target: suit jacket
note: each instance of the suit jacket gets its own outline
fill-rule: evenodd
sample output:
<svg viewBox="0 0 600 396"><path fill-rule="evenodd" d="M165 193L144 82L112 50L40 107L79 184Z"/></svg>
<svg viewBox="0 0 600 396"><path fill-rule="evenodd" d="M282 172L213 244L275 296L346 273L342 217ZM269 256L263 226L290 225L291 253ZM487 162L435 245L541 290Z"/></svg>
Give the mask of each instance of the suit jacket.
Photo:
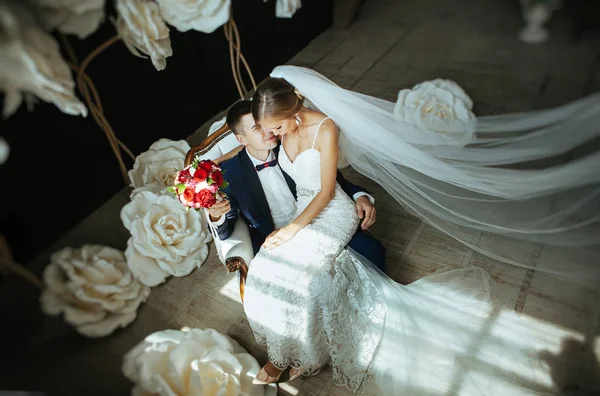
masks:
<svg viewBox="0 0 600 396"><path fill-rule="evenodd" d="M221 164L224 178L229 184L223 191L227 194L232 209L226 214L225 221L217 229L219 238L225 241L232 233L239 215L245 221L249 228L253 249L256 254L268 235L274 231L274 224L262 185L252 162L246 151L242 150L238 155ZM349 245L371 261L382 270L382 260L385 260L385 250L381 244L373 238L361 232L360 227L355 236L356 242ZM345 179L339 170L336 179L343 190L351 197L355 194L365 190ZM296 198L296 185L290 176L282 170L283 175L292 194ZM278 159L280 144L274 150L274 154Z"/></svg>

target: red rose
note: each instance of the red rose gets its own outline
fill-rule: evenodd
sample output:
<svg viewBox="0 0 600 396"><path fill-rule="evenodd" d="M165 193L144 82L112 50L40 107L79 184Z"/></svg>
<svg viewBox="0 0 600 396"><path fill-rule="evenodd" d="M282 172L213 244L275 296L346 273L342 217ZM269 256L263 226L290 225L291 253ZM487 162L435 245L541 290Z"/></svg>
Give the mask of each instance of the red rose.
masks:
<svg viewBox="0 0 600 396"><path fill-rule="evenodd" d="M223 176L221 172L222 171L216 170L212 172L211 177L214 182L217 186L221 186L223 183Z"/></svg>
<svg viewBox="0 0 600 396"><path fill-rule="evenodd" d="M210 208L211 207L216 203L216 199L215 194L211 193L209 190L205 189L197 193L195 198L195 202L199 203L202 207L206 208Z"/></svg>
<svg viewBox="0 0 600 396"><path fill-rule="evenodd" d="M179 183L184 183L188 180L191 179L191 176L189 168L185 168L179 172L177 179Z"/></svg>
<svg viewBox="0 0 600 396"><path fill-rule="evenodd" d="M202 169L208 173L210 173L212 170L213 164L212 166L212 161L203 161L199 163L198 167L201 169Z"/></svg>
<svg viewBox="0 0 600 396"><path fill-rule="evenodd" d="M197 168L194 174L194 179L200 182L201 182L207 179L208 175L208 172L203 169L199 167L200 168Z"/></svg>
<svg viewBox="0 0 600 396"><path fill-rule="evenodd" d="M197 195L195 196L193 189L187 187L183 193L183 199L188 202L194 202L197 197Z"/></svg>

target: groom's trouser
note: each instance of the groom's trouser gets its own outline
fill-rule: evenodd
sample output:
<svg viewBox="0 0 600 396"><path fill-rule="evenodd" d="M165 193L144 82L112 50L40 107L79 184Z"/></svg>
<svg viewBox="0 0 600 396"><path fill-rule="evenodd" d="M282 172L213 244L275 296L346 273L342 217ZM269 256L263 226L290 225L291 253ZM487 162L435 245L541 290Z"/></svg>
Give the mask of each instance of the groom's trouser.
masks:
<svg viewBox="0 0 600 396"><path fill-rule="evenodd" d="M384 246L370 234L359 230L354 236L348 244L349 247L367 259L383 272L386 272L386 250Z"/></svg>

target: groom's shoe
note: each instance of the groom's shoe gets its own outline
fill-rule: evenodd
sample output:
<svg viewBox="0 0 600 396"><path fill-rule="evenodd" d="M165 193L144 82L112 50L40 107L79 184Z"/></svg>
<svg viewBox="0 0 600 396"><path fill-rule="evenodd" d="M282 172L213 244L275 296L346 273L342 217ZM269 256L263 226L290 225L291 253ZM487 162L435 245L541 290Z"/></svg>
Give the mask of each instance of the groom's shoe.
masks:
<svg viewBox="0 0 600 396"><path fill-rule="evenodd" d="M277 382L280 378L282 373L283 373L283 370L275 377L270 376L266 371L264 365L260 370L258 374L256 376L253 381L253 384L258 385L266 385Z"/></svg>

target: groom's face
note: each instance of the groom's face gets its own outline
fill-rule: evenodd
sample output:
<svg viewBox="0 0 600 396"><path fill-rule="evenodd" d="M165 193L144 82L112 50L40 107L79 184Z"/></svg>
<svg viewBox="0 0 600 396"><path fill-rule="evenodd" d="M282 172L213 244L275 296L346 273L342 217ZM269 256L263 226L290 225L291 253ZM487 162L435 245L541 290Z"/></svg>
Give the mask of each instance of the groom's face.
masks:
<svg viewBox="0 0 600 396"><path fill-rule="evenodd" d="M275 148L277 144L277 137L270 133L265 133L260 125L256 124L251 114L247 114L241 118L240 123L241 133L237 135L237 139L242 145L250 147L256 150L269 150Z"/></svg>

